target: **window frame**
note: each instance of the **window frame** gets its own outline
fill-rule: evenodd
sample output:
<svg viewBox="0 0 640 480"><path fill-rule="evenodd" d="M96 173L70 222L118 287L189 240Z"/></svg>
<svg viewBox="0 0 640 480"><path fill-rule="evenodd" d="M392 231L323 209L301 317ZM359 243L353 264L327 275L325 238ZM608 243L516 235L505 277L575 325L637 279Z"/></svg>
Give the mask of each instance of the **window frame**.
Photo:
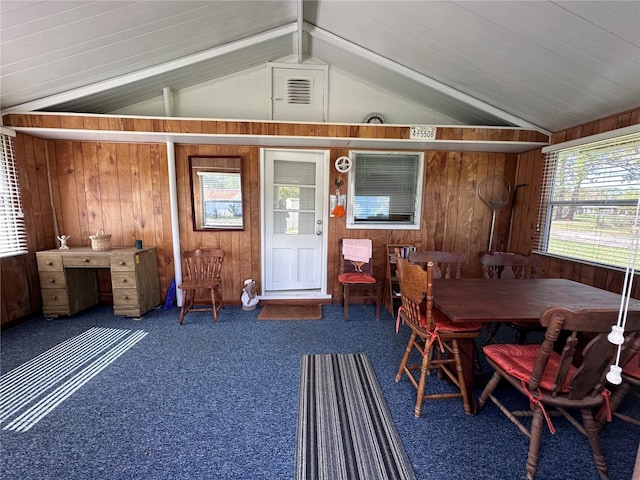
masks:
<svg viewBox="0 0 640 480"><path fill-rule="evenodd" d="M348 187L346 221L346 229L374 229L397 230L417 230L421 229L423 199L424 191L424 171L425 156L424 152L412 151L350 151L349 156L352 161L352 166L348 174ZM358 156L369 156L374 156L387 157L391 166L394 156L408 157L406 156L415 156L417 163L417 172L415 180L415 193L413 215L413 222L386 220L369 221L363 220L356 220L354 217L355 208L356 176ZM390 167L390 172L394 171Z"/></svg>
<svg viewBox="0 0 640 480"><path fill-rule="evenodd" d="M635 126L543 148L543 168L533 252L574 262L608 268L622 270L635 260L636 266L640 265L640 258L633 253L637 250L638 238L637 227L640 201L640 126ZM582 233L578 224L569 230L565 229L571 237L553 237L552 228L561 228L566 217L556 216L557 208L567 208L571 221L580 214L582 221L593 221L595 228L586 228L587 234ZM578 176L581 167L586 172L575 185L568 200L566 190L563 197L556 180L559 175L574 179L568 174ZM627 182L619 172L625 172L626 164L622 163L629 155L639 160L638 170L628 169L630 176ZM584 246L582 252L571 245L563 247L558 243L553 247L550 242L574 243L578 233ZM632 222L628 232L611 230L610 224L624 224ZM560 162L575 162L573 166L559 170ZM628 198L623 198L626 190L630 194ZM611 192L615 192L617 197L611 198ZM595 173L598 169L607 173ZM583 195L587 187L589 194ZM596 253L589 253L590 247Z"/></svg>
<svg viewBox="0 0 640 480"><path fill-rule="evenodd" d="M245 227L244 213L245 211L244 204L243 184L242 165L242 157L238 156L217 156L191 155L189 158L189 170L191 191L193 231L243 231ZM201 186L202 178L208 174L224 174L238 176L239 184L239 200L228 201L231 203L240 203L241 215L232 215L239 218L239 223L228 223L227 221L215 223L208 223L205 219L205 208L204 204L206 200Z"/></svg>
<svg viewBox="0 0 640 480"><path fill-rule="evenodd" d="M24 212L22 204L18 170L16 164L12 138L16 136L15 131L0 127L1 144L0 149L0 259L29 253Z"/></svg>

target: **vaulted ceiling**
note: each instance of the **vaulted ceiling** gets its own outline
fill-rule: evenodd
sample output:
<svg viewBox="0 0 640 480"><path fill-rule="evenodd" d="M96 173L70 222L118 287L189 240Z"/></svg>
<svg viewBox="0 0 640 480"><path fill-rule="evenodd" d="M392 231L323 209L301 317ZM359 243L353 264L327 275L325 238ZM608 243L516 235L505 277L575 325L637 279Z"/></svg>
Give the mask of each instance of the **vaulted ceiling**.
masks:
<svg viewBox="0 0 640 480"><path fill-rule="evenodd" d="M640 106L640 1L351 1L347 0L121 1L109 0L75 1L1 0L0 7L0 108L3 112L41 110L104 113L154 97L164 88L180 89L293 55L300 61L310 57L468 125L513 125L553 132Z"/></svg>

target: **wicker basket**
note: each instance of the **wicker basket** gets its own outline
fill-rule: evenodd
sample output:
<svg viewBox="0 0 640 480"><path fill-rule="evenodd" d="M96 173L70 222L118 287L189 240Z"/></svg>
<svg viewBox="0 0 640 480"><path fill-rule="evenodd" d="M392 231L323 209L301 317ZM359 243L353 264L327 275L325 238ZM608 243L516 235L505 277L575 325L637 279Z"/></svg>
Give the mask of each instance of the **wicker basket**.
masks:
<svg viewBox="0 0 640 480"><path fill-rule="evenodd" d="M99 229L96 233L96 235L92 235L89 237L91 241L91 246L94 251L105 251L111 249L111 234L105 234L103 229Z"/></svg>

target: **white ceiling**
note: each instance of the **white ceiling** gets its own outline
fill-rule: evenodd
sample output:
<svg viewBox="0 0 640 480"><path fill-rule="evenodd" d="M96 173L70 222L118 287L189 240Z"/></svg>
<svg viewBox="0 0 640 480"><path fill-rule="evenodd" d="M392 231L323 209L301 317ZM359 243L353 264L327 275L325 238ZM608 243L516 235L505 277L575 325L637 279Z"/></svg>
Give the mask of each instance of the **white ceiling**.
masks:
<svg viewBox="0 0 640 480"><path fill-rule="evenodd" d="M3 113L41 110L104 113L157 96L164 87L180 89L292 55L313 58L468 125L513 125L553 132L640 106L640 1L354 1L344 0L122 1L108 0L74 1L1 0L0 7L0 107ZM302 56L298 55L300 30L304 30Z"/></svg>

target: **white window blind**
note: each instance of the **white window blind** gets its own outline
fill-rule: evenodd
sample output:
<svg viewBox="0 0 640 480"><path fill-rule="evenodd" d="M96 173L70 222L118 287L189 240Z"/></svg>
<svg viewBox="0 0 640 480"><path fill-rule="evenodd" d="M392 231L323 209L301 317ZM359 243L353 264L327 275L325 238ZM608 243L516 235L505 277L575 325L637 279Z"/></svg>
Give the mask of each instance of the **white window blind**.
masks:
<svg viewBox="0 0 640 480"><path fill-rule="evenodd" d="M600 265L626 267L629 263L630 253L638 234L637 210L640 199L640 132L544 153L544 169L536 236L534 248L539 252Z"/></svg>
<svg viewBox="0 0 640 480"><path fill-rule="evenodd" d="M27 253L27 241L17 172L14 157L12 137L2 132L0 136L2 142L0 154L0 257L5 257Z"/></svg>
<svg viewBox="0 0 640 480"><path fill-rule="evenodd" d="M420 220L423 158L421 153L396 153L352 152L354 160L352 169L349 174L349 195L352 196L348 210L348 226L364 228L419 228Z"/></svg>

